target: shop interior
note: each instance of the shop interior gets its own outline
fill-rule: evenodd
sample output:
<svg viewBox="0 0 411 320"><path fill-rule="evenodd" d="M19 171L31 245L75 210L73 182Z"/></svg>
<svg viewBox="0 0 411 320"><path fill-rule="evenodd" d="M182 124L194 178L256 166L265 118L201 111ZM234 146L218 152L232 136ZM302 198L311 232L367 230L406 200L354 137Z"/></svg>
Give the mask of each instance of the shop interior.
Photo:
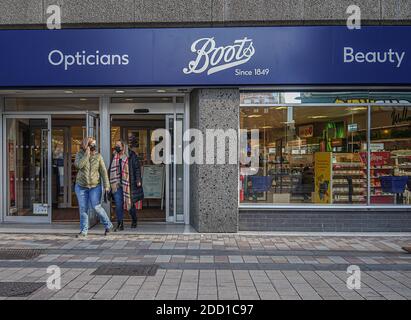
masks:
<svg viewBox="0 0 411 320"><path fill-rule="evenodd" d="M151 151L157 142L151 140L151 134L155 129L166 129L166 115L162 114L152 114L148 115L132 114L126 114L124 115L111 115L111 149L113 152L116 141L122 140L128 144L129 148L136 153L141 165L142 177L146 171L146 175L143 179L144 183L145 198L142 202L141 207L137 211L138 221L159 222L166 222L166 186L165 177L166 179L165 165L152 163ZM112 203L111 216L112 221L116 221L114 203ZM124 217L126 221L131 221L131 217L126 213ZM150 177L155 177L152 183Z"/></svg>
<svg viewBox="0 0 411 320"><path fill-rule="evenodd" d="M11 148L8 159L10 186L10 214L20 216L41 215L40 208L33 212L33 203L40 203L47 202L48 182L47 172L48 164L48 143L47 139L48 125L46 119L7 119L9 144ZM86 119L84 114L65 115L52 115L51 120L51 184L52 222L67 223L79 221L77 198L74 191L77 170L74 164L76 154L80 150L82 141L86 135ZM113 151L116 140L122 140L128 142L129 146L138 156L142 169L151 169L154 165L150 155L155 142L151 141L151 134L153 130L165 128L165 115L113 115L111 123L111 146ZM156 181L160 190L161 197L147 198L142 202L142 209L138 211L138 221L162 222L166 221L165 185L165 173L164 166L162 166L163 180ZM112 203L111 218L115 222L115 207ZM46 210L43 215L48 215ZM130 218L127 214L126 220Z"/></svg>
<svg viewBox="0 0 411 320"><path fill-rule="evenodd" d="M184 217L184 164L166 165L152 162L151 151L158 142L151 142L152 132L157 129L167 129L171 136L170 155L173 159L175 139L182 139L179 134L174 137L174 126L183 128L184 115L180 113L173 114L172 98L150 99L140 99L132 102L139 103L157 103L161 113L140 114L134 113L110 114L110 144L105 141L100 141L99 98L80 97L78 98L7 98L5 102L4 129L3 158L5 165L4 177L6 182L4 192L7 221L14 221L68 223L78 223L79 219L77 198L74 191L77 170L74 164L76 154L80 150L82 141L87 136L97 137L99 147L111 145L111 153L117 140L124 140L138 156L142 167L143 185L145 198L137 212L139 222L182 222ZM115 206L112 202L111 219L115 221ZM112 103L119 103L118 99L113 98ZM176 149L180 150L182 143L178 143ZM104 154L108 163L109 153ZM120 100L129 103L130 98ZM30 110L36 110L36 114L30 114ZM177 99L178 103L182 104L182 99ZM125 213L126 220L131 218Z"/></svg>
<svg viewBox="0 0 411 320"><path fill-rule="evenodd" d="M259 129L259 167L253 175L240 173L240 202L247 204L316 204L367 205L368 200L371 205L411 205L411 107L402 105L394 106L371 106L371 123L368 127L368 106L325 105L321 106L283 106L269 105L270 100L266 99L264 106L241 107L240 116L240 127L247 130ZM371 158L369 163L367 158L368 146L368 134L370 138L370 145ZM249 133L247 152L251 155L251 138ZM368 173L368 162L371 168Z"/></svg>
<svg viewBox="0 0 411 320"><path fill-rule="evenodd" d="M38 221L48 222L50 217L52 222L75 222L79 220L77 199L74 190L76 171L74 164L75 155L79 151L82 139L86 136L86 111L99 112L99 102L97 98L6 98L4 111L11 114L5 116L6 129L4 146L6 169L6 194L7 204L6 217L34 219L26 221ZM35 115L30 111L36 110Z"/></svg>
<svg viewBox="0 0 411 320"><path fill-rule="evenodd" d="M75 222L79 221L78 206L77 198L75 192L75 185L77 170L74 164L76 155L80 150L82 141L86 135L86 120L84 115L52 115L52 124L51 136L52 170L51 188L52 202L52 222Z"/></svg>

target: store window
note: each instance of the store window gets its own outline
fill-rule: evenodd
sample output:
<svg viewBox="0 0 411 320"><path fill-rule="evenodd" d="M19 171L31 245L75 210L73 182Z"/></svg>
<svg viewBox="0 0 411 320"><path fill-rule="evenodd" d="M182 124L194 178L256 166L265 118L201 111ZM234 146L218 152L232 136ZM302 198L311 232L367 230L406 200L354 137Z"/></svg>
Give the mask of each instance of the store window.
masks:
<svg viewBox="0 0 411 320"><path fill-rule="evenodd" d="M246 93L241 95L240 127L248 132L247 150L250 155L251 148L251 130L259 129L258 150L258 168L250 171L248 166L240 164L240 203L250 205L349 205L364 206L368 204L385 204L389 205L410 204L410 183L408 179L411 174L411 132L410 127L411 111L408 106L383 106L384 102L390 104L407 101L409 95L403 94L397 99L389 93L380 96L376 93L266 93ZM389 184L399 183L399 189L388 189ZM369 107L372 121L368 123Z"/></svg>
<svg viewBox="0 0 411 320"><path fill-rule="evenodd" d="M371 158L371 169L370 173L371 185L371 203L378 205L407 205L411 204L411 112L411 106L372 106L371 111L371 142L370 146Z"/></svg>

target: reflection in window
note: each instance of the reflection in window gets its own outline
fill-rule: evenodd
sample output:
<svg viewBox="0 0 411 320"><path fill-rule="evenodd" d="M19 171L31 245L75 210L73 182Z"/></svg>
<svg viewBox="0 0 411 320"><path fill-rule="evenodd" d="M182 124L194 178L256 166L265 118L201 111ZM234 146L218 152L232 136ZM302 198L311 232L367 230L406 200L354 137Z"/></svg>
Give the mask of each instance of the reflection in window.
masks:
<svg viewBox="0 0 411 320"><path fill-rule="evenodd" d="M340 204L363 205L367 203L367 107L331 106L297 106L291 107L275 105L255 108L241 107L241 113L240 128L249 130L254 129L259 129L259 167L255 175L240 174L240 201L244 203L265 204Z"/></svg>

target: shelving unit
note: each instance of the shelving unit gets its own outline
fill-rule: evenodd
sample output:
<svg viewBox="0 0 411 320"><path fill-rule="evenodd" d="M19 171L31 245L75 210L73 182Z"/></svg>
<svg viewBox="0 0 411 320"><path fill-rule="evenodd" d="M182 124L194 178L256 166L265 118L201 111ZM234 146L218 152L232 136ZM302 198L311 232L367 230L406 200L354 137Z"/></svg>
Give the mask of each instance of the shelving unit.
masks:
<svg viewBox="0 0 411 320"><path fill-rule="evenodd" d="M365 166L362 162L358 153L336 153L333 155L332 174L332 195L333 203L340 204L352 203L357 204L365 204L367 200L366 193L367 195L367 183L365 170ZM350 187L349 180L352 180L352 187Z"/></svg>
<svg viewBox="0 0 411 320"><path fill-rule="evenodd" d="M396 153L391 157L394 159L395 163L395 173L396 175L405 176L411 176L411 152L405 152L401 153Z"/></svg>
<svg viewBox="0 0 411 320"><path fill-rule="evenodd" d="M301 168L292 167L287 161L281 163L279 162L272 162L268 164L268 175L273 176L272 192L276 194L280 194L289 193L292 200L296 200L302 197L301 189L302 179L302 175Z"/></svg>
<svg viewBox="0 0 411 320"><path fill-rule="evenodd" d="M371 176L370 178L371 182L371 186L370 202L373 204L395 204L395 196L392 194L382 192L382 189L379 177L384 176L388 176L393 175L394 167L386 165L386 166L377 167L375 166L370 168L370 172Z"/></svg>

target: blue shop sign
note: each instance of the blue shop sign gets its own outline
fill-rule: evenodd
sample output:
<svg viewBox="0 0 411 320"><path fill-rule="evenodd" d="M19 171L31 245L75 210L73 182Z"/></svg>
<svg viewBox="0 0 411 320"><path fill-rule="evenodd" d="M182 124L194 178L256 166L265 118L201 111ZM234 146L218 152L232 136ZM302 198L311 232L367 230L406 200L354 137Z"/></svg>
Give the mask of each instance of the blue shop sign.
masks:
<svg viewBox="0 0 411 320"><path fill-rule="evenodd" d="M277 85L411 85L411 26L370 26L352 31L343 26L301 26L296 27L171 28L157 29L76 29L54 30L0 30L0 87L113 86L232 86Z"/></svg>

